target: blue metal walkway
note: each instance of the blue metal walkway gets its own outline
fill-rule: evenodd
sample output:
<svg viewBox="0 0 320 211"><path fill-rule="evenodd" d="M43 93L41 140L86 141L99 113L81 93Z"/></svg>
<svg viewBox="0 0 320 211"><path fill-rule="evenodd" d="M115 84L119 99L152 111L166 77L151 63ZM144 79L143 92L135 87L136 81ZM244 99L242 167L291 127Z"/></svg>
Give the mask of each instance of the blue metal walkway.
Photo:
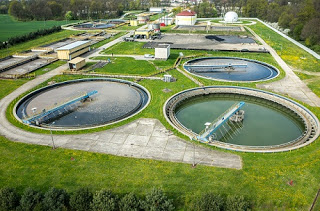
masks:
<svg viewBox="0 0 320 211"><path fill-rule="evenodd" d="M202 131L201 131L197 137L198 140L202 142L208 143L209 142L208 137L210 136L222 126L226 121L238 111L239 111L241 107L246 103L243 102L239 102L230 107L230 108L223 113L209 125Z"/></svg>
<svg viewBox="0 0 320 211"><path fill-rule="evenodd" d="M94 90L94 91L86 93L87 94L82 95L64 103L60 105L56 106L53 108L48 110L44 110L42 113L34 115L34 116L21 120L26 124L31 124L37 120L41 118L49 115L65 107L80 101L83 100L84 100L97 93L99 91Z"/></svg>

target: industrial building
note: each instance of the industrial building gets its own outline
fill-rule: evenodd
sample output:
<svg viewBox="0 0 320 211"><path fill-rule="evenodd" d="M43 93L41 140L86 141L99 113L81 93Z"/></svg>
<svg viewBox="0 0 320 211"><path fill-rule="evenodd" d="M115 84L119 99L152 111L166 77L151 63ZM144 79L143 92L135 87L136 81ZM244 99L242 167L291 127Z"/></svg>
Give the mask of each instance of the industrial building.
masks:
<svg viewBox="0 0 320 211"><path fill-rule="evenodd" d="M80 69L86 65L86 63L85 58L77 57L73 59L68 62L69 66L69 69L73 71L76 71Z"/></svg>
<svg viewBox="0 0 320 211"><path fill-rule="evenodd" d="M170 54L170 45L168 44L159 44L159 45L155 47L155 59L163 60L167 60L169 58Z"/></svg>
<svg viewBox="0 0 320 211"><path fill-rule="evenodd" d="M165 12L165 9L160 7L150 7L150 11L149 9L150 13L160 13Z"/></svg>
<svg viewBox="0 0 320 211"><path fill-rule="evenodd" d="M90 49L91 41L87 40L88 41L77 41L73 43L67 45L56 49L58 57L58 59L65 60L70 60L76 57L89 51L90 51Z"/></svg>
<svg viewBox="0 0 320 211"><path fill-rule="evenodd" d="M236 12L230 11L226 13L224 17L224 22L229 23L234 23L238 21L238 16Z"/></svg>
<svg viewBox="0 0 320 211"><path fill-rule="evenodd" d="M138 20L130 20L129 24L131 25L129 26L138 26Z"/></svg>
<svg viewBox="0 0 320 211"><path fill-rule="evenodd" d="M182 12L177 14L176 17L176 25L195 25L197 19L197 15L194 11L188 10Z"/></svg>
<svg viewBox="0 0 320 211"><path fill-rule="evenodd" d="M138 23L141 24L146 24L150 19L150 14L142 13L144 14L139 14L137 17Z"/></svg>
<svg viewBox="0 0 320 211"><path fill-rule="evenodd" d="M150 38L155 34L155 31L152 29L140 29L142 30L137 30L134 32L134 36L138 38L141 36L141 38L149 39Z"/></svg>

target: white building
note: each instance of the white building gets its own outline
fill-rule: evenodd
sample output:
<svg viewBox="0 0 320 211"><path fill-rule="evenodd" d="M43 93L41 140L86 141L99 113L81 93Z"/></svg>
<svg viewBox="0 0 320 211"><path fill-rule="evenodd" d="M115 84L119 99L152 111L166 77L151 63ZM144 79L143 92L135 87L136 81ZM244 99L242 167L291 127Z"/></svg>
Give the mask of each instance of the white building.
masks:
<svg viewBox="0 0 320 211"><path fill-rule="evenodd" d="M197 15L194 11L188 10L182 12L177 14L176 17L176 25L195 25L197 19Z"/></svg>
<svg viewBox="0 0 320 211"><path fill-rule="evenodd" d="M155 59L166 60L169 58L170 54L170 45L168 44L160 44L156 47L155 48Z"/></svg>
<svg viewBox="0 0 320 211"><path fill-rule="evenodd" d="M227 23L233 23L238 21L238 16L236 12L230 11L226 13L224 17L224 21Z"/></svg>
<svg viewBox="0 0 320 211"><path fill-rule="evenodd" d="M149 9L150 13L160 13L165 12L165 9L160 7L150 7L150 11Z"/></svg>

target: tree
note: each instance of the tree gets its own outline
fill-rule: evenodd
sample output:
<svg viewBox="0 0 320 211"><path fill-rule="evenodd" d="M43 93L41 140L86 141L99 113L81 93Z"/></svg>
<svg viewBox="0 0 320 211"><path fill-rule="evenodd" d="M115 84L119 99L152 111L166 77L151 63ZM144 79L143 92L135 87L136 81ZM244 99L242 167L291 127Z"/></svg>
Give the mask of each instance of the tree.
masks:
<svg viewBox="0 0 320 211"><path fill-rule="evenodd" d="M68 21L70 21L73 17L73 13L71 11L67 11L65 15L65 19Z"/></svg>
<svg viewBox="0 0 320 211"><path fill-rule="evenodd" d="M0 191L0 210L3 211L14 210L17 206L18 208L19 202L19 196L17 193L15 189L11 188L2 188Z"/></svg>
<svg viewBox="0 0 320 211"><path fill-rule="evenodd" d="M26 188L21 198L20 203L19 210L28 211L35 210L33 209L39 208L39 210L41 206L41 202L43 198L43 196L40 192L36 191L31 188Z"/></svg>
<svg viewBox="0 0 320 211"><path fill-rule="evenodd" d="M16 1L12 1L9 6L9 15L13 16L19 19L23 19L24 17L23 13L24 9L21 3L21 2L14 0Z"/></svg>
<svg viewBox="0 0 320 211"><path fill-rule="evenodd" d="M139 199L132 193L128 193L130 194L127 194L120 200L119 205L119 210L122 211L137 211L141 210L141 205Z"/></svg>
<svg viewBox="0 0 320 211"><path fill-rule="evenodd" d="M99 191L98 191L94 194L92 203L91 204L91 209L95 211L114 211L118 210L118 196L114 195L112 191L108 190L101 190Z"/></svg>
<svg viewBox="0 0 320 211"><path fill-rule="evenodd" d="M172 200L168 199L166 195L164 194L162 190L157 188L153 188L149 193L148 192L144 201L142 201L142 208L147 211L169 211L174 210L174 206L173 205Z"/></svg>
<svg viewBox="0 0 320 211"><path fill-rule="evenodd" d="M319 22L320 24L320 18L313 18L304 25L302 30L301 33L301 38L305 40L306 40L306 45L311 46L315 45L320 43L320 27Z"/></svg>
<svg viewBox="0 0 320 211"><path fill-rule="evenodd" d="M53 211L64 210L68 208L69 200L69 196L65 190L61 189L57 189L53 187L52 187L45 193L43 202L43 206L44 210L49 211Z"/></svg>
<svg viewBox="0 0 320 211"><path fill-rule="evenodd" d="M70 205L72 209L79 211L87 211L91 210L90 205L91 202L92 204L93 194L87 189L89 188L79 188L70 198Z"/></svg>
<svg viewBox="0 0 320 211"><path fill-rule="evenodd" d="M50 1L49 0L48 5L52 13L52 16L56 18L57 18L61 17L63 9L62 5L58 3L55 1Z"/></svg>
<svg viewBox="0 0 320 211"><path fill-rule="evenodd" d="M224 206L224 201L222 197L218 194L215 194L210 192L208 193L204 193L200 198L195 200L192 207L192 210L197 211L218 211L223 210Z"/></svg>

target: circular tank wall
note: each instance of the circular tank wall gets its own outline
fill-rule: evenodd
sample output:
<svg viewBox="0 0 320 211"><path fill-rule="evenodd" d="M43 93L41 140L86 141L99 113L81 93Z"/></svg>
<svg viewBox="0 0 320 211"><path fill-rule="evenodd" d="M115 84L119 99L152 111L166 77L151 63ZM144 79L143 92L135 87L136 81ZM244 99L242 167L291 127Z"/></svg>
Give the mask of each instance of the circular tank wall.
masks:
<svg viewBox="0 0 320 211"><path fill-rule="evenodd" d="M204 78L213 80L226 81L249 82L266 81L275 78L280 74L278 69L268 64L254 60L245 59L241 58L229 57L206 57L204 58L200 58L194 59L184 63L184 69L196 76Z"/></svg>
<svg viewBox="0 0 320 211"><path fill-rule="evenodd" d="M299 148L308 144L315 140L319 134L319 121L310 111L301 105L293 101L278 95L258 90L240 87L231 87L217 86L213 87L196 88L184 91L172 96L166 103L164 107L164 114L168 122L179 131L195 140L206 143L213 146L240 151L269 152L285 151ZM230 119L222 114L239 102L245 103L241 109L244 113L244 119L238 122L230 121ZM211 135L211 141L203 141L200 136L208 124L211 123L218 128ZM226 122L220 125L215 123L215 121L226 118Z"/></svg>
<svg viewBox="0 0 320 211"><path fill-rule="evenodd" d="M96 79L86 79L67 81L42 88L31 93L20 100L16 105L14 111L18 120L36 127L49 127L57 129L79 129L95 127L113 123L127 118L141 111L146 107L150 100L150 96L147 90L143 87L132 82L116 79L94 78ZM98 92L87 98L82 99L72 103L69 103L80 97L85 96L89 92ZM44 112L50 112L48 115Z"/></svg>

